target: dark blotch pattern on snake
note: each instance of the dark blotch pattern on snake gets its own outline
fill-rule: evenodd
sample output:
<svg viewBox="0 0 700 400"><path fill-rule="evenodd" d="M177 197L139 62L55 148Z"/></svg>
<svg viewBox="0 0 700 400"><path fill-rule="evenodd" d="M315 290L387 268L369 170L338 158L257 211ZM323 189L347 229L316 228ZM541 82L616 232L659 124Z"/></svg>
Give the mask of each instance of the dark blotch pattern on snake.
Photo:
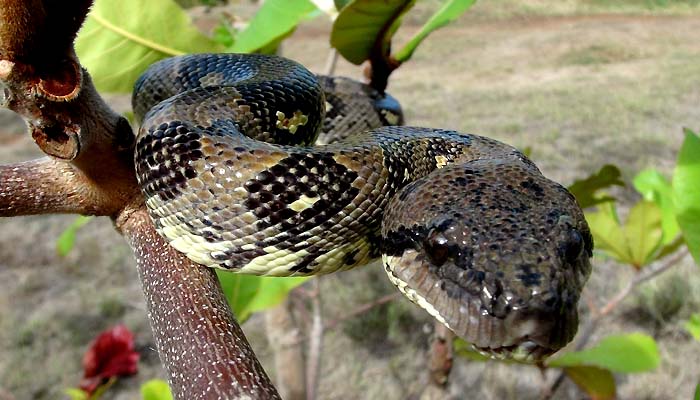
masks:
<svg viewBox="0 0 700 400"><path fill-rule="evenodd" d="M496 355L540 360L570 342L577 328L577 301L590 270L592 238L581 211L572 195L562 186L542 176L537 167L516 149L489 138L436 129L389 126L350 135L353 129L363 130L401 122L401 110L396 101L353 81L323 77L317 78L299 64L282 58L254 55L198 55L172 58L153 65L137 82L133 102L137 117L145 116L137 139L136 156L137 175L157 230L177 249L199 264L250 274L283 276L327 273L357 267L381 256L388 276L403 293L480 350ZM311 146L323 126L319 146Z"/></svg>

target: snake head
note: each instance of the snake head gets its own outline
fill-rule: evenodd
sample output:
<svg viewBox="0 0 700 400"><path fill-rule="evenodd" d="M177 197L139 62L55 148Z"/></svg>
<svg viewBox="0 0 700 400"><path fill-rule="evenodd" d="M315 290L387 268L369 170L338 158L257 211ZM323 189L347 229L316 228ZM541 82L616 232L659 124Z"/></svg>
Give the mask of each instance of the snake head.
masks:
<svg viewBox="0 0 700 400"><path fill-rule="evenodd" d="M382 225L384 266L391 280L411 299L479 350L494 357L538 361L557 351L574 338L578 325L577 302L589 274L593 244L590 232L579 206L572 195L560 185L543 177L533 165L518 161L502 160L478 160L461 165L448 166L408 185L392 198Z"/></svg>

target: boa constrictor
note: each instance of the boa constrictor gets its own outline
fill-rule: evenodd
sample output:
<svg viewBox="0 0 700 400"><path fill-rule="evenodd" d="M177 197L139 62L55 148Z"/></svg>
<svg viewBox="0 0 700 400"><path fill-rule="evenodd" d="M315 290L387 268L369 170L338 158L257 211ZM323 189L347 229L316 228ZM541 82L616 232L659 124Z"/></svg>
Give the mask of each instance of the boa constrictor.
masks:
<svg viewBox="0 0 700 400"><path fill-rule="evenodd" d="M401 108L394 99L351 81L317 77L295 62L277 57L257 55L209 55L174 57L153 65L137 82L133 99L135 114L142 119L135 153L137 176L158 231L174 247L199 264L242 273L279 276L322 274L363 265L380 256L390 280L408 297L477 348L490 354L538 360L556 351L572 339L578 326L577 301L590 271L592 236L576 200L564 187L544 177L532 162L515 148L488 138L438 129L392 126L369 129L401 122Z"/></svg>

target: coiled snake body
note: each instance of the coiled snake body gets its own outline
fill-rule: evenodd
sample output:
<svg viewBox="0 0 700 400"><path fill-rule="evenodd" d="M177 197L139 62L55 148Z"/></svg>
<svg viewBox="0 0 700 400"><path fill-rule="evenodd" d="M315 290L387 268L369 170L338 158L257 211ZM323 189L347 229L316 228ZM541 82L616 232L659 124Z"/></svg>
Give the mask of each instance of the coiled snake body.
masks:
<svg viewBox="0 0 700 400"><path fill-rule="evenodd" d="M488 353L538 359L554 352L572 339L577 327L576 302L589 273L592 239L579 206L565 188L543 177L535 165L516 149L491 139L446 130L390 126L349 136L346 131L399 122L399 104L366 88L354 97L377 108L344 120L340 108L354 108L329 90L327 96L315 77L298 63L276 57L249 55L196 55L168 59L152 66L137 82L133 100L136 116L145 116L137 138L136 157L137 176L158 231L177 249L199 264L244 273L281 276L327 273L356 267L380 256L389 278L407 296L476 347ZM321 127L343 126L342 132L323 132L320 142L328 145L312 146ZM324 123L325 102L331 107ZM325 78L326 89L337 81Z"/></svg>

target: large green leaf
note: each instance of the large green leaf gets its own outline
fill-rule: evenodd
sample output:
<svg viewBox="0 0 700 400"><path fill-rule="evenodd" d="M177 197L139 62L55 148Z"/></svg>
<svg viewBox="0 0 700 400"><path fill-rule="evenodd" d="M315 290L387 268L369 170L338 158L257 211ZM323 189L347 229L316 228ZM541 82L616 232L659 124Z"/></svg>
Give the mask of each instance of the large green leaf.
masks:
<svg viewBox="0 0 700 400"><path fill-rule="evenodd" d="M693 314L688 321L684 324L685 329L697 340L700 341L700 314Z"/></svg>
<svg viewBox="0 0 700 400"><path fill-rule="evenodd" d="M592 400L611 400L616 398L616 387L614 378L612 374L609 370L603 369L597 367L583 366L564 367L564 371L571 380L575 383L585 392L589 395Z"/></svg>
<svg viewBox="0 0 700 400"><path fill-rule="evenodd" d="M680 150L672 181L673 195L673 201L677 220L687 245L696 263L700 264L700 138L690 130L686 130L684 142Z"/></svg>
<svg viewBox="0 0 700 400"><path fill-rule="evenodd" d="M243 53L254 52L264 48L277 41L291 34L298 24L303 20L310 17L313 12L317 11L317 7L309 0L266 0L251 20L245 29L244 29L236 35L234 45L228 50L234 52Z"/></svg>
<svg viewBox="0 0 700 400"><path fill-rule="evenodd" d="M663 244L667 245L673 242L681 231L676 220L675 212L673 206L673 192L670 182L658 171L654 169L646 169L637 174L633 180L633 184L635 188L646 200L654 202L660 208L662 215Z"/></svg>
<svg viewBox="0 0 700 400"><path fill-rule="evenodd" d="M340 54L349 61L359 65L370 57L375 44L379 43L382 47L382 52L386 53L392 37L399 25L401 17L414 5L415 0L353 0L342 8L333 25L330 42L332 46L337 49Z"/></svg>
<svg viewBox="0 0 700 400"><path fill-rule="evenodd" d="M629 251L631 264L638 268L648 264L654 259L655 252L660 246L662 239L662 231L661 226L662 218L660 209L655 203L643 200L635 204L630 211L625 224L623 228Z"/></svg>
<svg viewBox="0 0 700 400"><path fill-rule="evenodd" d="M421 28L398 53L397 51L395 58L402 63L410 58L418 45L431 33L435 30L440 28L448 24L453 21L474 4L476 0L447 0L444 4Z"/></svg>
<svg viewBox="0 0 700 400"><path fill-rule="evenodd" d="M600 205L598 211L585 213L585 217L593 236L596 250L602 250L610 256L616 259L626 263L631 259L623 230L618 219L614 203L605 203Z"/></svg>
<svg viewBox="0 0 700 400"><path fill-rule="evenodd" d="M77 232L84 225L92 219L88 216L78 216L71 224L70 226L63 231L57 240L56 244L56 248L57 252L60 256L65 256L70 253L74 246Z"/></svg>
<svg viewBox="0 0 700 400"><path fill-rule="evenodd" d="M624 225L619 221L614 203L599 204L598 211L585 213L597 250L601 250L621 262L640 268L663 256L677 249L682 242L677 240L663 247L662 214L660 209L654 202L642 200L633 206L628 215Z"/></svg>
<svg viewBox="0 0 700 400"><path fill-rule="evenodd" d="M601 203L613 201L615 199L606 195L598 195L599 190L613 186L624 186L624 182L622 182L620 170L614 165L606 164L599 171L586 178L575 181L568 189L576 198L579 204L583 209Z"/></svg>
<svg viewBox="0 0 700 400"><path fill-rule="evenodd" d="M97 0L94 5L77 39L76 50L83 65L88 69L98 89L107 92L131 92L134 83L138 77L149 65L165 57L189 53L221 51L222 47L199 32L192 24L188 15L172 0Z"/></svg>
<svg viewBox="0 0 700 400"><path fill-rule="evenodd" d="M141 392L142 400L172 400L173 398L170 389L168 385L165 381L158 379L154 379L148 381L141 386L140 390Z"/></svg>
<svg viewBox="0 0 700 400"><path fill-rule="evenodd" d="M309 277L265 277L237 274L216 270L225 295L234 312L239 322L245 321L252 313L273 307L280 303L288 294L293 289L306 281Z"/></svg>
<svg viewBox="0 0 700 400"><path fill-rule="evenodd" d="M649 336L639 333L608 336L602 340L595 346L581 351L566 353L555 359L550 359L546 364L551 367L592 366L610 370L615 372L630 373L650 371L658 366L660 359L659 353L655 340Z"/></svg>

